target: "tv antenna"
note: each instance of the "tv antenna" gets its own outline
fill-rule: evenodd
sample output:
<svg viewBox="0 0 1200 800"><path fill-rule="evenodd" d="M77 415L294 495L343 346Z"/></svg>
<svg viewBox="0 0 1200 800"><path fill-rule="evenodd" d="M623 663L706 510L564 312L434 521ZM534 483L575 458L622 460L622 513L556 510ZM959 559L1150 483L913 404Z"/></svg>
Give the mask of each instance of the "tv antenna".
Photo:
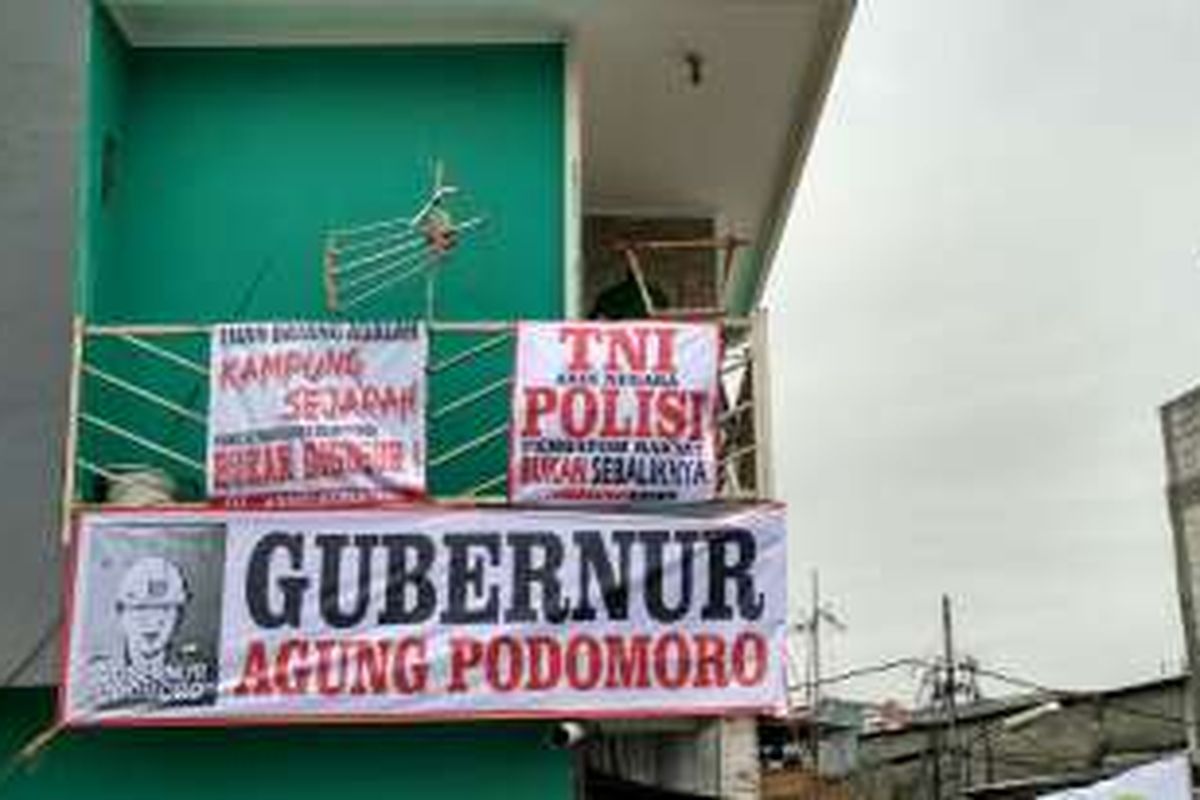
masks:
<svg viewBox="0 0 1200 800"><path fill-rule="evenodd" d="M475 215L459 219L452 207L462 195L460 187L446 182L441 160L435 162L432 185L426 198L411 216L390 218L326 232L322 269L326 306L333 313L347 311L386 291L423 276L426 280L426 316L433 317L433 279L435 271L461 244L464 234L478 230L485 223L485 216Z"/></svg>

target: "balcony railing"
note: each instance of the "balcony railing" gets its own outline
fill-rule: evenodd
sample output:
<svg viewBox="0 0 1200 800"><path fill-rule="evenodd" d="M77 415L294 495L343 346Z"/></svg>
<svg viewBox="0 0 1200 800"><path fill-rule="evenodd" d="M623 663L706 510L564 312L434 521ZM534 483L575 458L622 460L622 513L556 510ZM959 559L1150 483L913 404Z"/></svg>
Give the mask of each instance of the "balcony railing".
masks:
<svg viewBox="0 0 1200 800"><path fill-rule="evenodd" d="M71 511L105 502L107 486L129 474L165 474L171 478L173 498L180 504L205 503L205 457L209 375L208 354L210 325L86 325L79 323L74 334L64 496L64 536L69 535ZM427 482L435 499L503 503L507 492L507 456L515 330L512 322L428 322L429 340L427 431ZM719 424L719 494L723 499L765 499L771 497L765 317L760 313L752 317L721 320L724 341Z"/></svg>

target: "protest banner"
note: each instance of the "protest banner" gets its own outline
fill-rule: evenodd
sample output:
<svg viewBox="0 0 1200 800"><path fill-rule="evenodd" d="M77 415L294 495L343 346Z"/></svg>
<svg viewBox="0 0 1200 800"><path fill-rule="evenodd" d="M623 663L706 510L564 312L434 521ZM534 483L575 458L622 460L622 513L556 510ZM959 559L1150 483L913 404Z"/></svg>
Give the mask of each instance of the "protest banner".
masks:
<svg viewBox="0 0 1200 800"><path fill-rule="evenodd" d="M511 431L509 490L512 501L539 503L660 503L705 501L714 498L717 480L717 430L720 329L715 323L631 322L522 323L519 327Z"/></svg>
<svg viewBox="0 0 1200 800"><path fill-rule="evenodd" d="M399 323L315 323L299 322L215 325L211 337L207 467L208 498L228 504L269 505L378 501L425 492L425 454L426 340L423 327Z"/></svg>
<svg viewBox="0 0 1200 800"><path fill-rule="evenodd" d="M1134 767L1107 779L1084 786L1039 795L1037 800L1192 800L1193 796L1191 765L1187 753L1179 753Z"/></svg>
<svg viewBox="0 0 1200 800"><path fill-rule="evenodd" d="M398 507L378 510L127 510L87 513L78 519L73 553L60 714L63 724L283 723L313 719L329 720L655 716L779 712L785 703L786 557L784 510L778 504L691 509L685 514L588 513L550 509Z"/></svg>

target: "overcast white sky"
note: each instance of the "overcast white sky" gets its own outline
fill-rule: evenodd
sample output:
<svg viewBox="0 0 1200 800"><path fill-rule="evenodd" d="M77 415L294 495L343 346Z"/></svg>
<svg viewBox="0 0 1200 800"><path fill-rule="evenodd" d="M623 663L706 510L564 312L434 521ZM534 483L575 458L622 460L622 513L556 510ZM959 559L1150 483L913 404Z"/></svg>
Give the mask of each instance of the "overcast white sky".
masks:
<svg viewBox="0 0 1200 800"><path fill-rule="evenodd" d="M827 640L827 674L901 656L931 656L938 647L938 602L943 590L954 596L961 647L990 665L1061 688L1098 687L1151 678L1178 666L1183 654L1156 407L1200 379L1200 4L1192 0L862 0L857 12L766 298L772 315L776 489L789 503L793 597L802 606L810 567L820 568L822 587L850 629ZM850 694L907 691L903 672L892 683L849 683Z"/></svg>

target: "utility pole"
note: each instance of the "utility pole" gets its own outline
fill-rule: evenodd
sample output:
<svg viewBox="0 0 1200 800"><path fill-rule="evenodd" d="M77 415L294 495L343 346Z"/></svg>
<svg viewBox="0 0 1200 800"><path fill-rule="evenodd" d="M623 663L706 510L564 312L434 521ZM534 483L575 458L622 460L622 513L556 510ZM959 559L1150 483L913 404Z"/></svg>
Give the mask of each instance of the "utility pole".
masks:
<svg viewBox="0 0 1200 800"><path fill-rule="evenodd" d="M812 756L815 797L820 798L820 741L821 737L820 722L821 661L820 652L820 635L821 615L819 580L819 572L814 569L811 576L812 612L808 629L810 640L811 673L812 679L809 701L810 715L810 749Z"/></svg>
<svg viewBox="0 0 1200 800"><path fill-rule="evenodd" d="M957 690L956 668L953 635L952 613L949 596L944 594L942 598L942 629L945 671L945 679L941 689L946 717L946 742L950 755L950 767L948 771L950 795L956 797L961 786L961 752L958 739L956 698Z"/></svg>
<svg viewBox="0 0 1200 800"><path fill-rule="evenodd" d="M943 800L960 796L971 783L969 753L963 745L959 724L958 700L963 697L970 703L980 699L976 661L970 657L960 657L955 648L952 607L949 595L941 596L941 626L942 652L926 671L921 686L929 690L928 710L930 721L927 747L923 761L923 770L927 768L931 800ZM988 754L990 772L991 744L989 740L985 744Z"/></svg>
<svg viewBox="0 0 1200 800"><path fill-rule="evenodd" d="M821 694L822 672L821 641L824 625L828 625L836 630L845 630L845 626L833 611L822 606L818 571L813 570L811 574L811 607L796 629L805 634L807 641L807 674L806 699L809 709L809 729L808 744L812 759L813 781L813 798L819 798L820 794Z"/></svg>

